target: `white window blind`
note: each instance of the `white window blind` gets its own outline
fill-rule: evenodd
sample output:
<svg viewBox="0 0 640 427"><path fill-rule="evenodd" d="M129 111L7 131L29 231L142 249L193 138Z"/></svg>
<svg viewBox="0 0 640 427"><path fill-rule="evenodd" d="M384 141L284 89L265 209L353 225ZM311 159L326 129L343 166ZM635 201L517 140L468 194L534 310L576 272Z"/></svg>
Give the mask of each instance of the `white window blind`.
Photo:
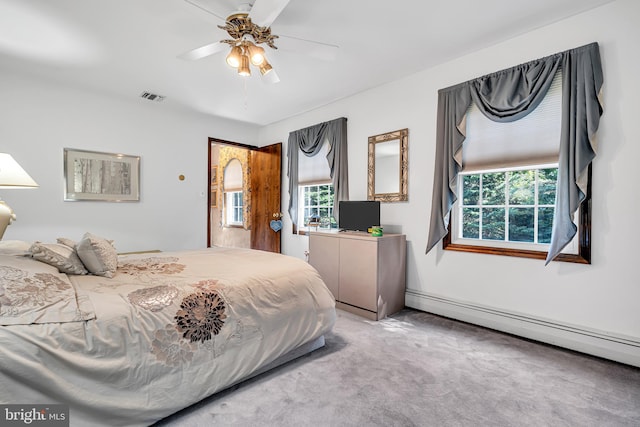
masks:
<svg viewBox="0 0 640 427"><path fill-rule="evenodd" d="M329 145L328 140L325 140L319 153L312 157L308 157L301 152L299 152L298 169L298 180L300 185L315 183L326 182L330 180L330 168L326 157L329 150Z"/></svg>
<svg viewBox="0 0 640 427"><path fill-rule="evenodd" d="M236 159L232 159L226 166L224 172L224 191L240 191L243 189L242 168L240 161Z"/></svg>
<svg viewBox="0 0 640 427"><path fill-rule="evenodd" d="M462 155L463 171L473 171L516 167L528 165L558 163L561 121L562 81L560 69L556 74L546 96L536 109L522 119L507 123L494 122L483 115L473 101L466 115L466 138L463 144Z"/></svg>

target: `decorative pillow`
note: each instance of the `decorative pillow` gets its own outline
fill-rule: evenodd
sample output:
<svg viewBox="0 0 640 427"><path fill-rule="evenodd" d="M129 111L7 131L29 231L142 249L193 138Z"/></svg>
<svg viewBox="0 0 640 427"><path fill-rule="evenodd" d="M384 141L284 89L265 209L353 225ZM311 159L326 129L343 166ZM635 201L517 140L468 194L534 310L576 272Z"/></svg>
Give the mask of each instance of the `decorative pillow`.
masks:
<svg viewBox="0 0 640 427"><path fill-rule="evenodd" d="M30 255L29 250L31 246L31 243L17 240L7 240L3 241L0 241L0 255L19 256L23 256Z"/></svg>
<svg viewBox="0 0 640 427"><path fill-rule="evenodd" d="M66 238L62 237L58 237L60 238L57 238L57 243L60 244L70 247L75 249L75 247L77 243L73 240Z"/></svg>
<svg viewBox="0 0 640 427"><path fill-rule="evenodd" d="M86 232L82 239L77 243L76 248L79 257L86 268L92 274L112 278L116 271L118 262L118 258L116 250L110 241Z"/></svg>
<svg viewBox="0 0 640 427"><path fill-rule="evenodd" d="M56 267L62 273L78 275L83 275L88 273L87 270L73 248L59 244L47 244L39 242L35 242L30 249L33 258L37 260Z"/></svg>

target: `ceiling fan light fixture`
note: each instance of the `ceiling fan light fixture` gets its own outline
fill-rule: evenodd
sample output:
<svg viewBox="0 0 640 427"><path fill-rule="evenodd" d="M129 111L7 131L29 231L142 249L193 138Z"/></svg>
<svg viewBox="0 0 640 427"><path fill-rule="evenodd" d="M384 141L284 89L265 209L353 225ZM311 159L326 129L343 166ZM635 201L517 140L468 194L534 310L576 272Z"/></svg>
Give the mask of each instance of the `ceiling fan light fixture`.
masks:
<svg viewBox="0 0 640 427"><path fill-rule="evenodd" d="M259 69L261 73L263 76L268 74L271 70L272 72L272 67L265 58L263 62L259 67Z"/></svg>
<svg viewBox="0 0 640 427"><path fill-rule="evenodd" d="M265 52L263 48L259 46L253 44L249 44L248 47L251 63L256 66L260 66L264 62L266 61Z"/></svg>
<svg viewBox="0 0 640 427"><path fill-rule="evenodd" d="M247 54L243 54L240 58L240 64L238 68L238 73L242 76L249 76L251 75L250 66L250 62L249 57Z"/></svg>
<svg viewBox="0 0 640 427"><path fill-rule="evenodd" d="M226 60L227 64L235 68L238 68L241 64L241 59L243 56L242 49L238 46L233 46L230 52L226 58Z"/></svg>

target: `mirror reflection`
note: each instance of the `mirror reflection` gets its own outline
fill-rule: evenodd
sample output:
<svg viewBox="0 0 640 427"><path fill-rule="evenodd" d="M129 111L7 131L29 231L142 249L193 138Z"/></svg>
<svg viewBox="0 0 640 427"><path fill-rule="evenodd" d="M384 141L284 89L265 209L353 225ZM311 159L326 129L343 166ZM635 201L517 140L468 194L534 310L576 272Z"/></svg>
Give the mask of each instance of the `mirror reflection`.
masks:
<svg viewBox="0 0 640 427"><path fill-rule="evenodd" d="M374 179L374 190L375 194L395 193L399 191L400 185L400 140L392 140L376 144L375 149L375 165L376 173Z"/></svg>
<svg viewBox="0 0 640 427"><path fill-rule="evenodd" d="M408 200L407 182L408 178L407 170L408 164L408 128L396 131L369 137L368 176L368 199L389 202L404 201Z"/></svg>

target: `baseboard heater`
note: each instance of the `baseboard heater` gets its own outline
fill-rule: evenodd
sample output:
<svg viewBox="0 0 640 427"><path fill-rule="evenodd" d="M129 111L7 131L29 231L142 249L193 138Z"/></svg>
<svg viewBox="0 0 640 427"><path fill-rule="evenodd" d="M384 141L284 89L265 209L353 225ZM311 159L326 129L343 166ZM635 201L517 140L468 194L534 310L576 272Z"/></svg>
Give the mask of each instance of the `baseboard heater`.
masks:
<svg viewBox="0 0 640 427"><path fill-rule="evenodd" d="M408 307L478 325L592 355L635 366L640 367L640 340L634 338L561 323L460 301L420 292L409 290L405 292L405 303Z"/></svg>

